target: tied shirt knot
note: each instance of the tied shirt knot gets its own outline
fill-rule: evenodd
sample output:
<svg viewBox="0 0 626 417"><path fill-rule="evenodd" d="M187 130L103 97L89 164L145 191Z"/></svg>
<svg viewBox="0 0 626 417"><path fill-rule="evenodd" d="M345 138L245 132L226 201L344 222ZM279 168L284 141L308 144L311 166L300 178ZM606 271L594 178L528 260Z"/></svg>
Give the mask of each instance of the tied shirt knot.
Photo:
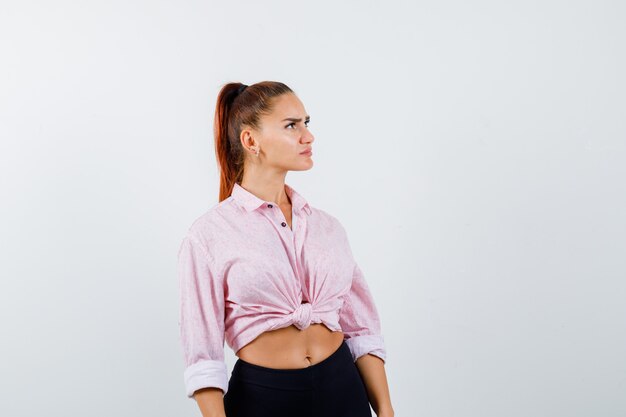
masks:
<svg viewBox="0 0 626 417"><path fill-rule="evenodd" d="M301 330L308 327L311 323L312 315L312 306L308 301L299 305L296 310L292 314L296 327Z"/></svg>

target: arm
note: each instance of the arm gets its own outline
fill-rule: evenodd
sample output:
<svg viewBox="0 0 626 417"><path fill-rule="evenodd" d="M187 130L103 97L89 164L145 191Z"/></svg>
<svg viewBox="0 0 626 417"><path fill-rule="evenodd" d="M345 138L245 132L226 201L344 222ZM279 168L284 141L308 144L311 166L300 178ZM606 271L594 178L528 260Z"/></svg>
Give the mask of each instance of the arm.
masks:
<svg viewBox="0 0 626 417"><path fill-rule="evenodd" d="M364 381L369 399L375 412L378 417L394 417L394 411L391 402L384 365L384 361L378 357L370 354L366 354L357 359L356 365Z"/></svg>
<svg viewBox="0 0 626 417"><path fill-rule="evenodd" d="M223 286L212 265L212 258L207 250L196 238L188 234L181 244L178 256L178 266L180 297L180 339L182 346L185 369L184 380L187 397L195 399L204 417L224 416L223 395L227 392L228 386L227 368L224 359L224 301Z"/></svg>
<svg viewBox="0 0 626 417"><path fill-rule="evenodd" d="M194 397L201 411L203 417L226 417L225 413L223 397L224 394L222 390L218 388L203 388L195 392Z"/></svg>
<svg viewBox="0 0 626 417"><path fill-rule="evenodd" d="M381 330L381 323L375 303L361 269L355 264L351 289L346 296L340 312L340 323L346 342L349 347L356 365L363 379L373 409L379 417L392 417L393 413L384 365L386 358L386 351L384 339Z"/></svg>

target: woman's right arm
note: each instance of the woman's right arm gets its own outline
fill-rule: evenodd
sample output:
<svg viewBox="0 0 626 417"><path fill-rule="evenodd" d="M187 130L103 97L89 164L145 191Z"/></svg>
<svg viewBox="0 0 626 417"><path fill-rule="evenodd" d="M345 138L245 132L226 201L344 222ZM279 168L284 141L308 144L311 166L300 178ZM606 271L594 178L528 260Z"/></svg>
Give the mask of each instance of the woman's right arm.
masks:
<svg viewBox="0 0 626 417"><path fill-rule="evenodd" d="M224 408L223 393L222 389L210 387L198 390L194 393L194 397L201 411L203 417L226 417Z"/></svg>
<svg viewBox="0 0 626 417"><path fill-rule="evenodd" d="M224 329L225 305L223 284L220 276L215 270L214 261L205 244L201 243L201 238L188 234L181 244L178 257L178 266L180 297L180 335L185 366L184 377L186 393L189 398L195 399L204 417L225 417L223 397L228 389L227 367L224 358Z"/></svg>

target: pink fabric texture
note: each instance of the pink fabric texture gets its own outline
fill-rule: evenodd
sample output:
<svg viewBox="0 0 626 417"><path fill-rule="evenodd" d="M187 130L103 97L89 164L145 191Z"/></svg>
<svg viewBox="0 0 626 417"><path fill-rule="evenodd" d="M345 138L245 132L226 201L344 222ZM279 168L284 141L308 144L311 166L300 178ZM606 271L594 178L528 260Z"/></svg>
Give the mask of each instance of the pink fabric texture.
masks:
<svg viewBox="0 0 626 417"><path fill-rule="evenodd" d="M292 204L292 229L288 225L281 209L274 202L262 200L236 183L230 196L212 207L193 222L182 241L178 254L178 271L180 294L180 336L184 359L184 380L187 397L191 398L196 390L207 387L218 387L226 393L228 389L228 375L224 355L224 341L235 353L263 332L293 325L304 330L313 323L322 323L332 331L341 331L355 361L368 352L386 361L386 351L378 312L363 273L355 261L344 228L334 216L312 206L290 186L284 185Z"/></svg>

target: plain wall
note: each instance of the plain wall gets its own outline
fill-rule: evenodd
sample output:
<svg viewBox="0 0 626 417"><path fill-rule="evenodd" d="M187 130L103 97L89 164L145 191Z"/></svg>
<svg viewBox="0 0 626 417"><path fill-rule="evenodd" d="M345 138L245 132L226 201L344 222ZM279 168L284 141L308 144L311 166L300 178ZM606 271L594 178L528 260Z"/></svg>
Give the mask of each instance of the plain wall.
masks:
<svg viewBox="0 0 626 417"><path fill-rule="evenodd" d="M191 222L218 201L218 179L211 132L217 91L225 82L283 81L295 90L311 116L310 129L316 137L312 170L288 174L287 179L310 203L340 218L378 304L388 350L387 373L396 416L438 417L626 416L626 81L626 6L619 1L437 1L338 2L62 1L1 1L0 11L0 416L200 416L196 403L185 396L178 326L177 248ZM237 357L226 347L229 373Z"/></svg>

